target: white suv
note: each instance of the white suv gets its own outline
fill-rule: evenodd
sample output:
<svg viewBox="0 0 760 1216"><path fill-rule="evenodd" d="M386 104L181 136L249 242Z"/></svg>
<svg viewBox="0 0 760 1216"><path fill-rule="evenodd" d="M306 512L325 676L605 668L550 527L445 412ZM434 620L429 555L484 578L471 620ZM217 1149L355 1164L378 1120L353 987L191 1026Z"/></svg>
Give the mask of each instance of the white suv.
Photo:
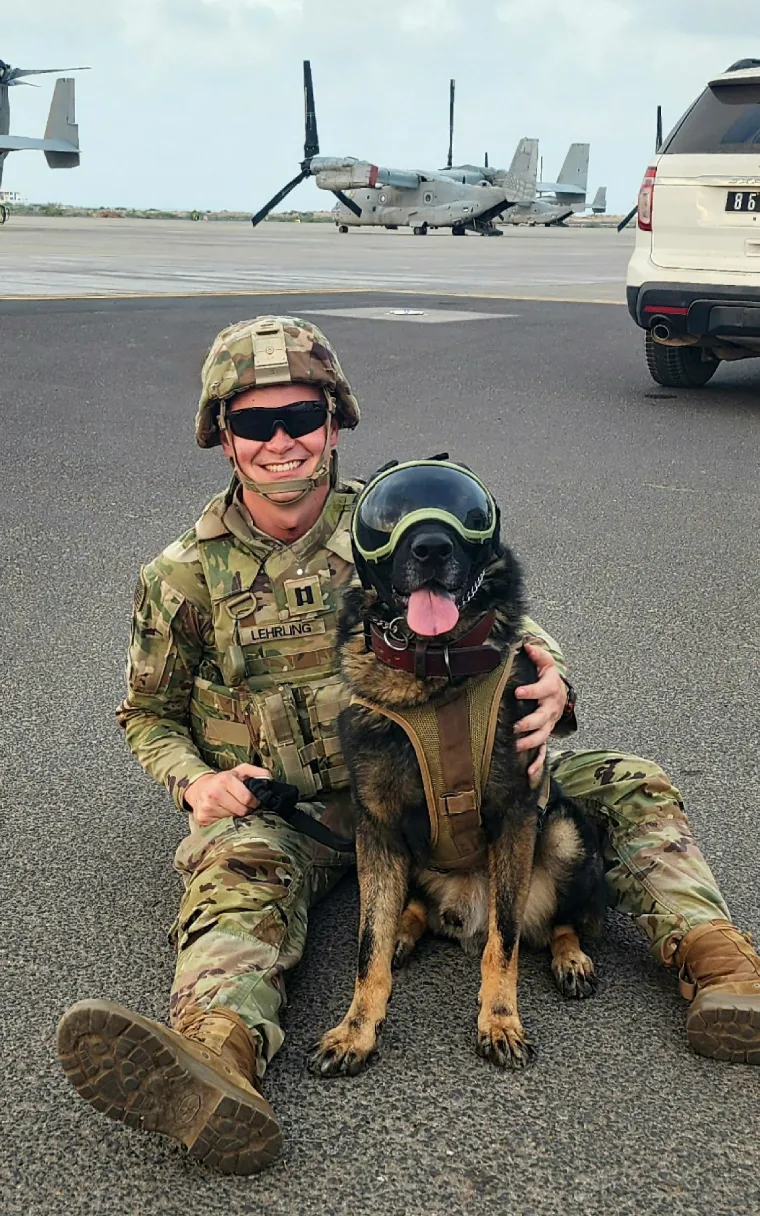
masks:
<svg viewBox="0 0 760 1216"><path fill-rule="evenodd" d="M639 195L636 243L627 274L627 306L636 323L646 331L646 359L654 381L670 387L697 387L708 382L721 361L760 356L760 59L744 59L713 80L678 123L647 168Z"/></svg>

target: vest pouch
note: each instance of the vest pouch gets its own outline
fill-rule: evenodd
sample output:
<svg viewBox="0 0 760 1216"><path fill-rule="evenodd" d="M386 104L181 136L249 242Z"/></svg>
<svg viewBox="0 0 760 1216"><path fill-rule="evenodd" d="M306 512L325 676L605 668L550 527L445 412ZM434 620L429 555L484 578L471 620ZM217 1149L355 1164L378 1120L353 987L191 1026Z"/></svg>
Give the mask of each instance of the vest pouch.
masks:
<svg viewBox="0 0 760 1216"><path fill-rule="evenodd" d="M259 759L260 723L255 709L243 701L236 691L197 676L194 681L189 710L192 737L205 762L217 769L228 770L241 763L267 763Z"/></svg>
<svg viewBox="0 0 760 1216"><path fill-rule="evenodd" d="M298 689L298 696L302 699L303 709L308 719L308 730L312 741L307 746L304 758L315 760L323 790L345 789L349 783L348 770L343 758L338 732L338 718L341 711L349 705L350 697L345 681L339 674L302 686Z"/></svg>
<svg viewBox="0 0 760 1216"><path fill-rule="evenodd" d="M274 689L249 693L260 720L262 758L265 765L271 768L275 778L297 786L304 799L313 798L322 788L321 779L311 768L305 739L299 717L293 690L290 686L283 685Z"/></svg>

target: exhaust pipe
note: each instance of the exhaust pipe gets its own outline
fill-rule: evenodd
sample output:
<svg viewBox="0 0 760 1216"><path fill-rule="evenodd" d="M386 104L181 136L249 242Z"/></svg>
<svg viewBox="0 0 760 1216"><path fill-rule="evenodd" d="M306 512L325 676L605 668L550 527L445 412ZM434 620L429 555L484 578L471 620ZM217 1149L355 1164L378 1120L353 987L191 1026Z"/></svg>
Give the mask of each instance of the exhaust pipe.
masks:
<svg viewBox="0 0 760 1216"><path fill-rule="evenodd" d="M657 319L651 327L651 332L656 340L664 342L669 340L672 335L672 331L668 322L663 319Z"/></svg>

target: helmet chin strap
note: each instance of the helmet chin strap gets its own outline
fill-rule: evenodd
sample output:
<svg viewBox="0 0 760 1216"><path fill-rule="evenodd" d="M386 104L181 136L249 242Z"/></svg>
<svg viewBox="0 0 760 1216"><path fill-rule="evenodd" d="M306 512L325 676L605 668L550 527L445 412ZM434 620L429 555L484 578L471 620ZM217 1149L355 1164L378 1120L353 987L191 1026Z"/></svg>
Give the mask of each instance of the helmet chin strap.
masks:
<svg viewBox="0 0 760 1216"><path fill-rule="evenodd" d="M287 501L278 503L283 506L295 505L315 490L335 480L335 459L331 460L330 442L331 436L331 424L336 412L335 400L330 392L323 388L327 405L328 415L325 424L325 442L316 468L311 476L286 482L262 483L253 480L244 473L238 461L233 434L227 425L226 400L221 400L218 425L228 440L232 455L231 459L238 478L246 490L257 494L269 501L277 502L284 494L288 495Z"/></svg>

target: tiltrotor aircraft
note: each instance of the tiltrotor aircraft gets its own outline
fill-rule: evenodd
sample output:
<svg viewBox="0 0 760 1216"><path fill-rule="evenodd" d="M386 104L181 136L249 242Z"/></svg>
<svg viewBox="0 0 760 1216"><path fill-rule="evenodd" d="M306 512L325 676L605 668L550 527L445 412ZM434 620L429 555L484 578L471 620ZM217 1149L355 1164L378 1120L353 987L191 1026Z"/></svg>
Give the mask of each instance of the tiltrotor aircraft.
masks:
<svg viewBox="0 0 760 1216"><path fill-rule="evenodd" d="M31 83L20 78L32 75L69 71L90 70L86 68L54 69L24 69L14 68L0 59L0 186L2 182L4 162L9 152L24 150L43 150L50 168L69 168L78 166L80 161L78 127L75 121L74 79L61 77L56 82L43 140L10 134L10 116L9 87ZM0 202L0 224L5 223L8 210Z"/></svg>
<svg viewBox="0 0 760 1216"><path fill-rule="evenodd" d="M519 142L508 170L490 167L487 152L482 166L470 164L453 165L453 150L455 83L453 78L450 82L449 107L449 144L446 167L436 171L426 171L428 179L446 178L460 187L510 189L513 182L522 182L525 188L522 202L512 201L498 214L500 218L506 218L528 206L535 195L538 163L538 140L525 138ZM388 210L396 203L396 209L403 214L409 200L402 195L393 198L389 189L350 191L352 201L364 203L362 218L354 217L340 200L333 210L335 222L340 232L346 233L350 226L372 225L396 228L411 225L416 235L424 235L429 227L440 226L430 223L416 224L417 214L408 219L398 218L394 221ZM482 235L502 235L501 228L496 227L492 217L488 222L466 226L452 225L453 235L461 235L470 229Z"/></svg>
<svg viewBox="0 0 760 1216"><path fill-rule="evenodd" d="M586 143L574 143L570 147L556 182L537 182L536 197L530 205L514 207L505 218L506 223L550 226L562 224L573 215L583 213L587 207L587 188L590 145ZM603 214L606 210L606 187L599 187L591 204L593 214Z"/></svg>
<svg viewBox="0 0 760 1216"><path fill-rule="evenodd" d="M341 230L346 232L349 225L372 225L393 228L411 225L416 235L424 235L431 227L449 227L454 235L463 235L467 232L501 235L492 221L515 204L533 200L536 180L511 170L497 172L493 182L485 178L472 166L474 181L466 180L470 174L452 168L450 155L447 170L412 170L381 167L352 157L320 157L310 62L304 62L305 130L304 156L299 174L289 182L253 216L251 222L255 227L299 184L308 177L313 177L318 187L333 193L341 206L336 220Z"/></svg>
<svg viewBox="0 0 760 1216"><path fill-rule="evenodd" d="M482 166L467 164L453 166L453 148L455 81L451 79L449 95L449 144L447 165L438 173L464 185L479 186L486 184L499 187L509 178L521 178L532 185L531 200L514 203L503 213L502 221L507 224L549 225L562 223L575 213L585 211L590 144L572 144L555 183L537 182L539 140L523 138L518 145L509 170L490 168L487 152ZM363 224L384 224L390 228L402 225L386 223L385 214L371 205L385 202L390 191L351 191L352 201L364 203L362 218L354 218L345 206L339 202L332 212L340 231L346 232L348 227ZM593 205L597 213L606 209L606 187L597 192ZM488 234L502 233L492 222L488 227Z"/></svg>

